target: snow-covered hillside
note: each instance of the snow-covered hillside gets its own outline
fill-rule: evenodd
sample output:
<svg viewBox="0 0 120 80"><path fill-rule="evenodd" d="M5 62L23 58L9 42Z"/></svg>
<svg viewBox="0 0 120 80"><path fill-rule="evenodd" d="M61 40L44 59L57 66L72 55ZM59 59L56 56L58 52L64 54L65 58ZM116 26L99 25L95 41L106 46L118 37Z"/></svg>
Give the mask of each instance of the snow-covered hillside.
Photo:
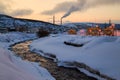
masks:
<svg viewBox="0 0 120 80"><path fill-rule="evenodd" d="M104 36L99 37L93 36L95 37L89 36L84 36L66 35L59 35L51 37L52 36L36 40L33 42L32 43L30 47L31 47L31 51L33 51L43 55L44 56L46 56L46 53L49 54L55 55L58 61L57 61L59 66L66 66L66 65L70 67L70 66L64 63L68 62L72 62L83 63L94 69L99 71L100 73L108 76L109 77L117 79L120 79L120 61L120 37L116 37ZM76 47L64 44L64 41L77 44L83 44L83 46L81 47ZM41 53L42 52L44 53Z"/></svg>
<svg viewBox="0 0 120 80"><path fill-rule="evenodd" d="M33 31L33 28L39 28L37 29L41 28L47 30L52 33L57 33L64 32L66 29L66 27L54 24L49 23L47 22L35 20L27 19L14 18L6 15L0 14L0 27L15 28L20 27L24 27L30 30L31 28Z"/></svg>
<svg viewBox="0 0 120 80"><path fill-rule="evenodd" d="M10 46L12 44L22 41L36 38L35 34L29 34L17 32L13 32L13 33L0 34L0 80L55 80L47 70L42 67L40 67L37 63L25 61L21 60L21 58L14 55L13 52L12 53L9 49L8 51L8 46Z"/></svg>

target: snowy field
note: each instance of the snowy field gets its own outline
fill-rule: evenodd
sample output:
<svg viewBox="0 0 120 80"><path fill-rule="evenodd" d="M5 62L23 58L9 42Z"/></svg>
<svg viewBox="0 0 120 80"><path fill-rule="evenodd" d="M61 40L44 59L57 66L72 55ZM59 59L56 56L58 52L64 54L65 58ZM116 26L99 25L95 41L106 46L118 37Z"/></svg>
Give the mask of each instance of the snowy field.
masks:
<svg viewBox="0 0 120 80"><path fill-rule="evenodd" d="M13 32L13 33L0 34L0 80L55 80L47 70L41 67L36 63L32 62L29 62L21 60L21 58L17 57L9 50L8 51L8 47L12 44L22 41L36 38L35 34L29 34L17 32Z"/></svg>
<svg viewBox="0 0 120 80"><path fill-rule="evenodd" d="M65 66L64 62L73 62L84 63L94 69L99 71L99 72L108 76L114 79L120 79L120 46L120 37L115 36L113 37L107 36L95 37L97 36L91 37L93 36L87 36L63 35L54 35L47 37L43 38L33 41L30 47L31 49L31 51L33 51L43 55L44 57L44 54L40 52L48 53L54 55L55 55L58 61L57 61L59 66ZM77 44L85 44L81 47L76 47L64 44L64 41Z"/></svg>

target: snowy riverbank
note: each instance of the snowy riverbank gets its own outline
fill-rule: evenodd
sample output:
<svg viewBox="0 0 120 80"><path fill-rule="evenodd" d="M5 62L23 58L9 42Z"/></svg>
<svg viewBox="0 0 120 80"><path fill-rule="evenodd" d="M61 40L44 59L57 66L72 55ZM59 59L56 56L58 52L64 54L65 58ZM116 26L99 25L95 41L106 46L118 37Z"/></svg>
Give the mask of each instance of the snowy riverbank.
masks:
<svg viewBox="0 0 120 80"><path fill-rule="evenodd" d="M57 36L53 36L47 37L33 41L30 47L32 49L30 50L41 54L44 55L44 54L40 52L42 52L50 54L56 56L57 60L59 66L70 66L63 63L67 62L74 62L83 63L98 71L102 74L106 75L114 79L120 79L120 70L119 72L120 64L119 60L120 58L120 37L111 37L105 36L97 37L87 36L83 36L65 35L61 35ZM84 44L83 47L77 47L66 45L65 46L64 41L79 44Z"/></svg>
<svg viewBox="0 0 120 80"><path fill-rule="evenodd" d="M22 59L18 57L13 54L14 53L9 50L8 49L9 46L15 43L27 40L36 38L35 34L29 34L17 32L11 32L13 33L0 34L0 80L55 80L50 74L47 70L39 66L37 63L20 60Z"/></svg>

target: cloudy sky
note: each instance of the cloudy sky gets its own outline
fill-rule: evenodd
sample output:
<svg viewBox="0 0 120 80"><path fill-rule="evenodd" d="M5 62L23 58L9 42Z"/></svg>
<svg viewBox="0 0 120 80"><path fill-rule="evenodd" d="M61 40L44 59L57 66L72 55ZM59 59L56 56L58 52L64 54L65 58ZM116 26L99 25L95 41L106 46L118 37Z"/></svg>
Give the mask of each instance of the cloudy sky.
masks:
<svg viewBox="0 0 120 80"><path fill-rule="evenodd" d="M111 19L113 23L120 23L120 0L0 0L0 13L3 14L7 14L15 17L24 18L34 19L46 21L52 22L52 16L55 15L56 19L56 23L58 23L61 17L65 19L62 20L65 22L71 21L69 22L108 22L109 19Z"/></svg>

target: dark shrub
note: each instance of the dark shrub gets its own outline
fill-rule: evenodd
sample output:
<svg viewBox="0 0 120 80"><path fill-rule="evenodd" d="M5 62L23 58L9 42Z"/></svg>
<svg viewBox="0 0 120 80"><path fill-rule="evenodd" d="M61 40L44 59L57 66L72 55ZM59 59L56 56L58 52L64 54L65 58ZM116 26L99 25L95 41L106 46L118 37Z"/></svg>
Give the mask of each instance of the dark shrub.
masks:
<svg viewBox="0 0 120 80"><path fill-rule="evenodd" d="M40 37L44 37L49 35L49 32L48 31L43 29L39 29L38 33L37 31L37 36Z"/></svg>

